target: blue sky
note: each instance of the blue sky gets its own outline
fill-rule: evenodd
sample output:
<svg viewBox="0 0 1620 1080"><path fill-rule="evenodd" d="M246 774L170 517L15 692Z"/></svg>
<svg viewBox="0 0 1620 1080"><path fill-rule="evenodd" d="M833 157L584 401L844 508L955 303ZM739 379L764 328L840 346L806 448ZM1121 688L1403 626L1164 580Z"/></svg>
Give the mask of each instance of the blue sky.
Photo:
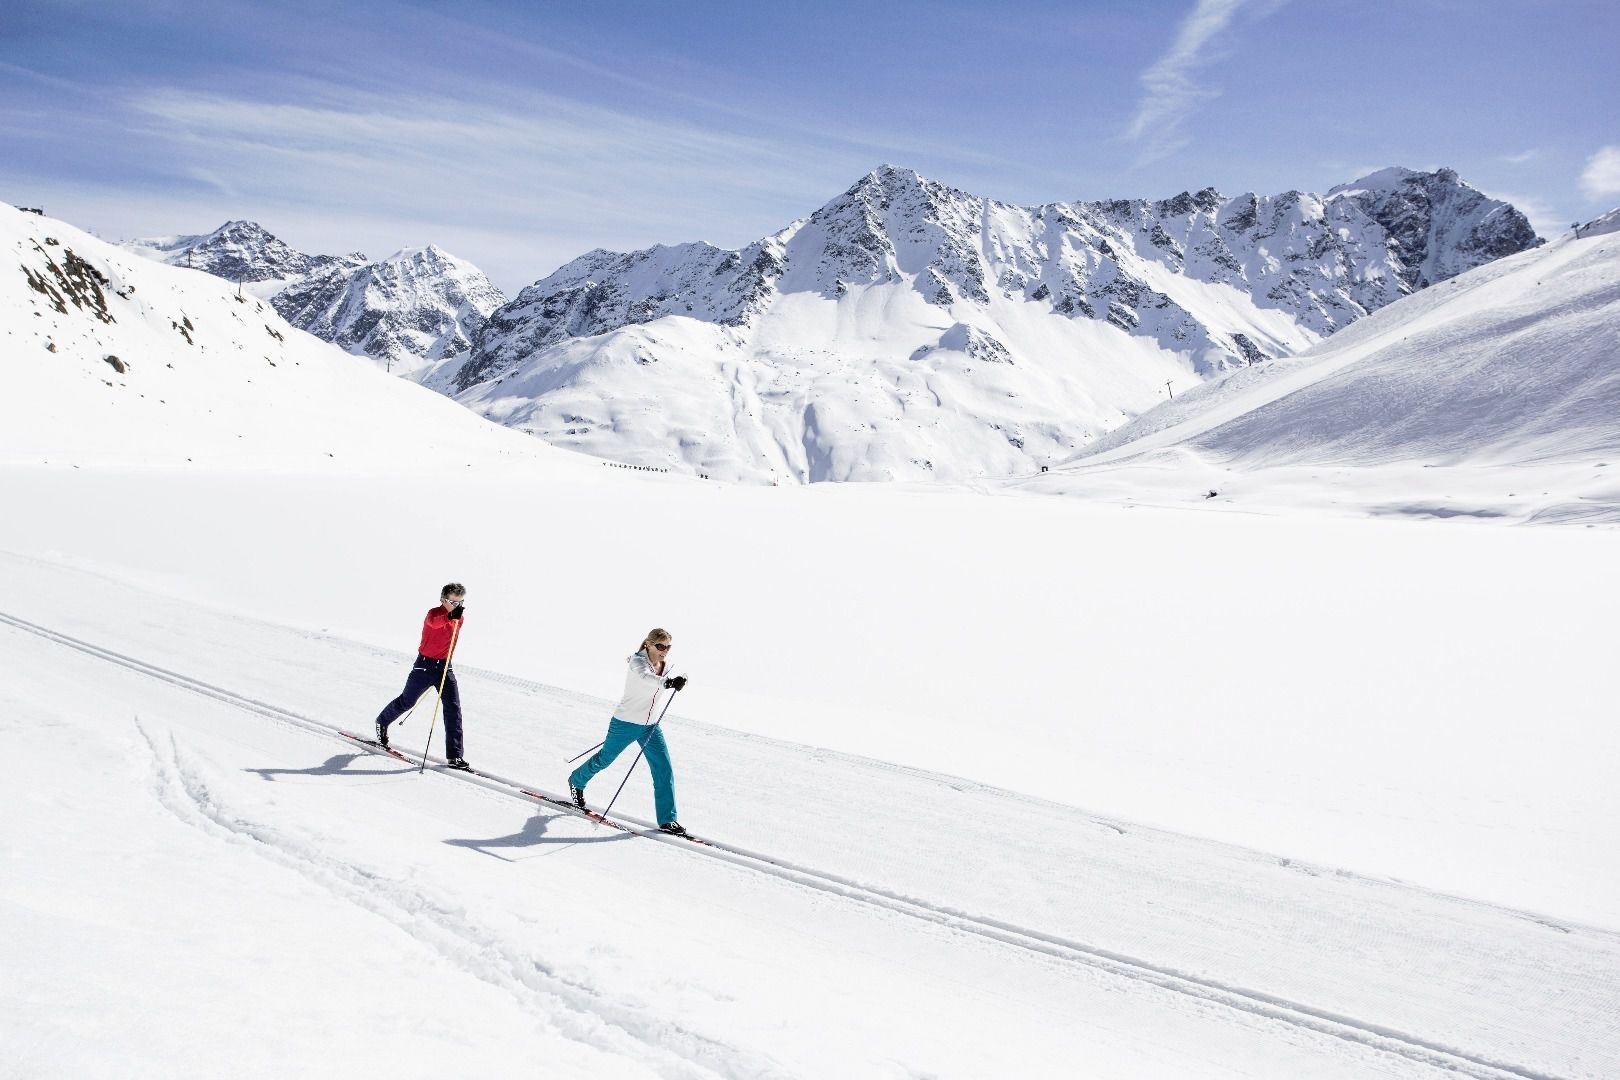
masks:
<svg viewBox="0 0 1620 1080"><path fill-rule="evenodd" d="M254 218L304 251L383 254L431 241L478 264L510 292L594 246L624 249L696 239L736 247L806 215L880 163L900 164L975 193L1017 202L1167 195L1212 184L1223 192L1323 190L1382 165L1451 166L1482 190L1516 201L1544 233L1620 204L1620 6L1611 2L1420 0L1324 5L1297 0L1186 0L1128 3L852 3L488 2L424 3L8 2L0 14L0 198L45 209L111 239L209 230L230 217Z"/></svg>

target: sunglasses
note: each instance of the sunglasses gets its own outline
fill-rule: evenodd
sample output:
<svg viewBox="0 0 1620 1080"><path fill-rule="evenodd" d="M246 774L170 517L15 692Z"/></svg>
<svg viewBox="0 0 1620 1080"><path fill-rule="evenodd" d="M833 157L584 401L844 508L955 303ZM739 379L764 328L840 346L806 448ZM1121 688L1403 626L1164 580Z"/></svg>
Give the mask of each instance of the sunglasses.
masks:
<svg viewBox="0 0 1620 1080"><path fill-rule="evenodd" d="M668 643L662 643L660 644L652 644L652 648L661 652L668 652L672 645Z"/></svg>

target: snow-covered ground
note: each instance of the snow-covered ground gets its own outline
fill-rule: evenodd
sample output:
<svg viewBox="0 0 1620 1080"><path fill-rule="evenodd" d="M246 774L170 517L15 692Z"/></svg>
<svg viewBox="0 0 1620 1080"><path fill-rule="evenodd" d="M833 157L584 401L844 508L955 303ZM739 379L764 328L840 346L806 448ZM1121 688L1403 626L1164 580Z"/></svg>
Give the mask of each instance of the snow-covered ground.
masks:
<svg viewBox="0 0 1620 1080"><path fill-rule="evenodd" d="M1378 514L1586 523L1620 521L1620 240L1600 220L1573 236L1471 270L1383 309L1300 355L1240 371L1169 400L1103 439L1086 455L1043 476L1012 482L1021 491L1184 504L1200 502L1212 489L1225 504L1286 513L1307 505Z"/></svg>
<svg viewBox="0 0 1620 1080"><path fill-rule="evenodd" d="M738 487L613 469L486 423L447 399L357 364L209 279L121 254L65 226L8 218L22 271L0 296L13 370L0 401L1 726L20 771L1 815L0 1076L439 1075L518 1067L599 1076L1611 1076L1620 1071L1620 863L1609 625L1620 578L1612 528L1508 528L1472 521L1379 520L1299 506L1224 513L1035 494L903 486ZM401 684L422 612L449 579L469 585L469 620L458 651L473 765L556 794L569 757L600 739L625 654L652 624L670 628L690 684L669 721L684 823L727 849L601 832L515 792L365 754L330 728L362 729ZM622 808L648 818L645 774L630 780ZM407 746L426 737L420 713L399 734Z"/></svg>
<svg viewBox="0 0 1620 1080"><path fill-rule="evenodd" d="M321 725L357 727L394 691L408 656L304 629L265 624L36 560L3 556L0 640L13 663L0 695L9 750L31 770L0 823L7 864L0 1023L11 1076L437 1075L523 1068L601 1076L1608 1076L1620 1067L1620 934L1165 832L978 784L680 719L672 724L685 816L733 847L768 854L770 861L606 831L516 793L370 754ZM556 793L565 758L598 738L608 703L468 666L462 672L475 763ZM644 780L624 795L631 815L650 813ZM396 731L402 745L426 736L420 714Z"/></svg>

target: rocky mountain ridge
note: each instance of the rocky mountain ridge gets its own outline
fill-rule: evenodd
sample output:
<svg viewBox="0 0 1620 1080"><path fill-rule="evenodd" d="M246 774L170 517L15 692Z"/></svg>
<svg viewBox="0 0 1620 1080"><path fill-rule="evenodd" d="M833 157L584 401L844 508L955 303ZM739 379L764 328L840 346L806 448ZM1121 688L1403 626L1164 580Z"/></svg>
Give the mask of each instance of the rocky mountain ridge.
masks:
<svg viewBox="0 0 1620 1080"><path fill-rule="evenodd" d="M366 356L393 371L405 373L468 349L489 314L505 302L505 297L476 267L433 246L402 251L375 263L359 252L341 256L304 254L288 245L255 222L231 220L212 233L132 241L125 247L149 258L202 271L242 284L244 291L266 300L290 323L353 354Z"/></svg>
<svg viewBox="0 0 1620 1080"><path fill-rule="evenodd" d="M592 336L668 315L689 315L740 328L768 306L773 293L809 288L835 299L852 286L911 282L934 306L987 305L992 288L1008 298L1048 304L1055 314L1105 320L1128 333L1152 337L1167 348L1193 351L1199 372L1208 374L1272 355L1244 334L1215 334L1154 280L1164 273L1243 289L1259 307L1279 312L1321 337L1400 296L1538 241L1520 212L1465 185L1451 169L1426 174L1391 168L1319 196L1301 192L1224 197L1211 188L1162 200L1114 200L1021 207L977 197L888 165L869 174L807 219L735 252L697 243L626 253L591 251L529 287L499 313L455 383L462 391L567 338ZM796 274L784 281L791 255Z"/></svg>
<svg viewBox="0 0 1620 1080"><path fill-rule="evenodd" d="M1211 187L1161 200L1127 199L1020 206L971 194L887 165L874 171L809 216L736 251L695 242L626 253L592 250L527 288L491 316L466 357L425 372L424 380L489 415L557 443L620 460L739 477L810 480L982 474L1032 467L1122 423L1175 390L1232 369L1295 352L1416 290L1540 242L1521 212L1468 186L1454 172L1387 169L1327 192L1224 196ZM931 426L956 432L955 444L924 434Z"/></svg>

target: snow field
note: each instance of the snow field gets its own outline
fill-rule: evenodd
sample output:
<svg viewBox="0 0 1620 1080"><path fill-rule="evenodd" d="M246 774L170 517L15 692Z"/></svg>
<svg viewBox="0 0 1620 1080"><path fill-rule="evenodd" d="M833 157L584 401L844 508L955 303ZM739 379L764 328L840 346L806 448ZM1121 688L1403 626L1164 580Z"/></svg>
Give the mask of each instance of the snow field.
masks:
<svg viewBox="0 0 1620 1080"><path fill-rule="evenodd" d="M177 862L128 858L142 835L63 822L72 797L16 815L5 827L8 852L27 840L58 872L10 900L51 935L56 897L154 893L150 904L111 902L122 916L129 968L101 972L99 1007L138 1058L175 1061L162 1024L118 1024L120 972L140 968L151 986L189 978L142 952L188 957L207 974L251 967L253 990L205 1000L189 982L141 1006L148 1018L190 1001L204 1018L253 1002L287 1035L239 1047L240 1075L259 1075L352 1035L349 1017L418 1052L398 1064L403 1075L426 1075L448 1055L537 1052L591 1066L590 1050L612 1055L608 1075L712 1075L990 1075L1073 1068L1116 1075L1430 1075L1421 1041L1551 1075L1603 1075L1620 939L1163 833L967 783L685 722L671 722L685 814L731 839L956 910L1025 921L1260 995L1293 998L1381 1029L1420 1034L1401 1056L978 939L702 858L683 846L651 844L433 773L421 778L341 740L321 739L7 627L0 632L30 674L5 704L30 757L76 733L63 772L85 774L133 825L178 843ZM3 560L7 589L34 618L49 604L62 627L258 698L344 721L395 693L408 657L227 615L35 562ZM599 735L606 703L463 669L473 763L543 780ZM217 916L176 946L157 910L177 871L210 898L252 881L227 921L255 928L248 957L214 941ZM406 968L468 991L371 989L364 971ZM307 964L309 928L369 923L321 953L327 981ZM96 959L67 948L37 981L47 995ZM291 1012L266 988L320 986ZM651 810L644 776L624 796L634 812ZM405 745L426 733L420 714L396 732ZM1502 1073L1435 1054L1474 1076ZM407 1011L421 1026L389 1021Z"/></svg>
<svg viewBox="0 0 1620 1080"><path fill-rule="evenodd" d="M1617 926L1620 870L1602 838L1620 797L1604 779L1618 736L1591 678L1608 667L1600 598L1620 585L1607 533L1120 509L1057 500L849 486L773 492L630 474L595 484L534 477L524 489L480 479L446 481L454 509L438 516L422 481L238 474L117 473L51 468L7 470L0 491L7 504L42 508L13 524L10 549L114 571L155 590L388 647L405 647L442 581L461 580L471 589L463 662L585 692L617 687L623 657L650 625L676 633L676 665L695 679L678 709L714 724L958 775L1157 826L1606 926Z"/></svg>
<svg viewBox="0 0 1620 1080"><path fill-rule="evenodd" d="M514 1058L553 1060L565 1068L630 1076L633 1063L557 1035L555 1026L462 968L439 963L434 945L389 923L386 896L392 887L401 905L431 901L397 882L375 881L310 846L311 838L275 811L256 816L220 796L220 783L186 732L183 747L166 714L175 707L136 676L123 677L92 661L67 660L48 646L43 657L28 642L7 640L7 655L27 661L3 691L6 734L34 772L8 808L3 845L10 866L3 892L8 926L3 993L8 1063L0 1073L20 1077L159 1077L219 1075L341 1075L386 1071L414 1075L510 1066ZM339 819L356 812L329 808Z"/></svg>
<svg viewBox="0 0 1620 1080"><path fill-rule="evenodd" d="M1508 466L1496 452L1444 471L1400 461L1373 470L1308 464L1242 471L1186 447L976 491L862 484L773 491L622 472L490 426L454 404L298 336L208 278L101 251L94 239L36 219L9 237L25 269L68 285L47 231L106 274L105 320L17 285L0 315L27 357L0 403L0 611L276 706L362 730L401 682L422 612L446 579L468 583L470 617L461 650L473 764L560 792L565 758L599 740L626 651L655 623L675 632L675 666L694 677L671 722L683 818L693 829L866 888L855 899L643 838L597 839L580 819L443 776L399 776L398 762L124 668L0 619L16 674L0 684L0 716L20 754L82 781L93 802L31 780L23 812L0 816L3 857L38 869L0 880L0 901L25 930L3 943L4 1043L23 1045L21 1075L269 1075L378 1024L403 1047L382 1060L407 1076L552 1059L591 1075L1098 1075L1121 1076L1614 1075L1620 863L1607 827L1620 813L1609 766L1620 747L1602 679L1619 568L1608 529L1506 529L1459 522L1358 520L1365 513L1598 521L1620 498L1605 462L1581 458ZM255 1007L257 1042L182 1040L193 1021L232 1031L239 1001ZM1000 923L1068 944L1045 953L979 931ZM1221 513L1191 513L1206 483L1222 488ZM356 968L322 981L336 939ZM622 805L645 819L651 794L642 779ZM265 939L230 933L237 910Z"/></svg>

